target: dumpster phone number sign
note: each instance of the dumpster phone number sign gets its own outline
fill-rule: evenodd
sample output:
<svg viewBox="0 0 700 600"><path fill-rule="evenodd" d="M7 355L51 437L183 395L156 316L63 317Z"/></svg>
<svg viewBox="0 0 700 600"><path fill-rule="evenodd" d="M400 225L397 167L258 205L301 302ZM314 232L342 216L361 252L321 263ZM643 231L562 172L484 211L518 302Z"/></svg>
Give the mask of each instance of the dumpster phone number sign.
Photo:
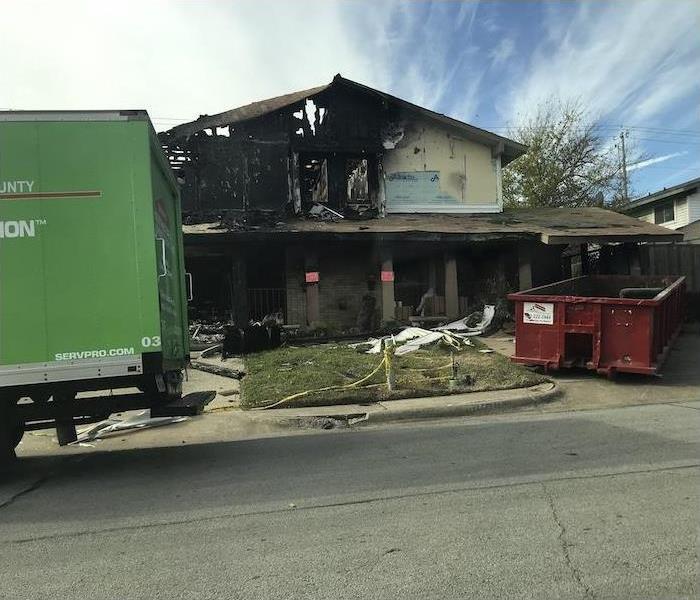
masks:
<svg viewBox="0 0 700 600"><path fill-rule="evenodd" d="M524 302L523 313L523 323L544 324L553 324L554 320L554 304L552 303Z"/></svg>

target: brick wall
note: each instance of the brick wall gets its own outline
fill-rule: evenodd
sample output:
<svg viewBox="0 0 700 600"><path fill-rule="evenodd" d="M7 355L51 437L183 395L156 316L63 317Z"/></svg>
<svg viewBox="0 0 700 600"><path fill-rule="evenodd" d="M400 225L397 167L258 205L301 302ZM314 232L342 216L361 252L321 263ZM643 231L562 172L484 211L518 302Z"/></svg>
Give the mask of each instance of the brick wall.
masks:
<svg viewBox="0 0 700 600"><path fill-rule="evenodd" d="M360 246L349 245L345 247L331 247L320 253L319 259L320 273L320 303L321 321L325 324L343 329L357 327L358 318L362 305L362 297L368 293L376 297L376 311L380 310L381 297L379 280L379 266L373 258L370 249ZM367 282L371 276L375 281L374 289L370 290Z"/></svg>
<svg viewBox="0 0 700 600"><path fill-rule="evenodd" d="M352 244L320 244L312 248L318 253L320 278L319 287L320 309L320 321L323 325L343 330L357 327L358 316L362 305L362 297L370 292L376 299L376 312L380 311L381 294L379 281L379 265L369 247ZM287 323L306 325L306 305L304 279L304 247L288 247L286 254ZM373 290L369 290L367 280L374 276L376 283Z"/></svg>

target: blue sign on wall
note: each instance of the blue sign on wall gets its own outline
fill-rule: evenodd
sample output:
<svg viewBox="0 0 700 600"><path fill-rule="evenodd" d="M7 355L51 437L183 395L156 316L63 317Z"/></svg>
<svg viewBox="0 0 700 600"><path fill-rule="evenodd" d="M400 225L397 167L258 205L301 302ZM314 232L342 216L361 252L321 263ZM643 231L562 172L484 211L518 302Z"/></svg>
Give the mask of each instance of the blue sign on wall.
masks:
<svg viewBox="0 0 700 600"><path fill-rule="evenodd" d="M423 206L427 204L446 205L463 205L459 200L443 192L440 188L440 171L416 171L412 172L397 172L386 175L386 194L387 208L392 211L401 208L410 209L414 207Z"/></svg>

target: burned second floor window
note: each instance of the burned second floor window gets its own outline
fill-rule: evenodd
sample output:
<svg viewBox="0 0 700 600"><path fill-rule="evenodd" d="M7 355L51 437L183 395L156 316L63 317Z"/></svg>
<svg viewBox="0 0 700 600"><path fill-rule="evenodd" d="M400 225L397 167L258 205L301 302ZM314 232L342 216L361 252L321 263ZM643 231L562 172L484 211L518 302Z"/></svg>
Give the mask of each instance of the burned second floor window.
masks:
<svg viewBox="0 0 700 600"><path fill-rule="evenodd" d="M305 205L320 203L321 204L327 204L329 199L328 178L328 159L322 155L316 155L306 154L301 156L300 175L302 200Z"/></svg>
<svg viewBox="0 0 700 600"><path fill-rule="evenodd" d="M346 162L346 204L353 206L369 206L370 202L368 172L368 160L364 158L362 159L348 159Z"/></svg>
<svg viewBox="0 0 700 600"><path fill-rule="evenodd" d="M672 199L659 205L654 208L654 222L657 224L666 223L675 220L674 203Z"/></svg>
<svg viewBox="0 0 700 600"><path fill-rule="evenodd" d="M361 212L373 207L377 197L378 178L375 172L377 168L376 155L359 155L354 153L334 152L302 152L299 156L299 179L302 205L306 210L316 204L321 204L338 211L351 210L357 212Z"/></svg>

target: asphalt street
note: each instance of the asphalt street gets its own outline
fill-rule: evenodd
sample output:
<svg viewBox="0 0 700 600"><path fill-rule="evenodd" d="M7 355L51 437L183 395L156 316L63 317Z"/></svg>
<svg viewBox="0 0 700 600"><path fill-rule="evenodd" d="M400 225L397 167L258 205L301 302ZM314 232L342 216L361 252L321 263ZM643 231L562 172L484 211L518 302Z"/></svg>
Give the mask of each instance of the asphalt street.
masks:
<svg viewBox="0 0 700 600"><path fill-rule="evenodd" d="M0 484L0 598L145 598L354 598L696 598L698 593L698 527L700 511L700 401L554 414L518 414L313 433L237 441L89 452L80 454L24 457Z"/></svg>

